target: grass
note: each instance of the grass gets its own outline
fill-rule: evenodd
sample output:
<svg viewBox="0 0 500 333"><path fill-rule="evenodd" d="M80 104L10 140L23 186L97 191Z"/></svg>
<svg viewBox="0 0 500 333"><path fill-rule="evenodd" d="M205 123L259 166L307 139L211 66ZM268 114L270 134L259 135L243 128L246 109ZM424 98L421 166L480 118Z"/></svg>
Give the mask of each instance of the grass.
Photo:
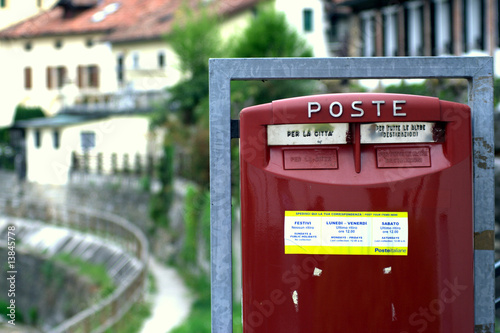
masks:
<svg viewBox="0 0 500 333"><path fill-rule="evenodd" d="M8 316L10 313L10 309L8 309L8 306L10 306L10 301L0 300L0 316L3 318L0 320L0 324L2 320L3 320L8 321L14 318L15 318L15 323L23 323L25 322L21 312L20 314L18 307L17 306L14 313L15 317L12 318Z"/></svg>
<svg viewBox="0 0 500 333"><path fill-rule="evenodd" d="M105 333L136 333L140 332L145 321L151 316L152 310L152 304L147 301L139 301L132 305L132 306L128 312L124 315L120 321L111 328L105 331ZM157 293L157 286L156 281L153 275L149 272L148 274L147 287L148 294L153 294Z"/></svg>
<svg viewBox="0 0 500 333"><path fill-rule="evenodd" d="M210 281L209 276L205 275L198 276L194 276L178 268L178 273L182 276L184 281L195 297L196 299L192 306L191 311L187 319L179 326L173 329L171 333L211 333L211 310ZM241 304L235 304L233 308L233 333L242 333L241 314Z"/></svg>
<svg viewBox="0 0 500 333"><path fill-rule="evenodd" d="M104 297L108 296L112 294L116 287L114 283L108 274L104 265L90 263L80 258L72 256L66 253L60 253L53 257L53 260L60 263L71 267L75 269L80 276L86 276L98 287L100 296Z"/></svg>
<svg viewBox="0 0 500 333"><path fill-rule="evenodd" d="M136 302L117 324L112 328L105 331L105 333L139 333L145 320L151 316L151 304L147 302L140 301Z"/></svg>
<svg viewBox="0 0 500 333"><path fill-rule="evenodd" d="M210 300L204 300L198 299L193 305L190 313L188 317L185 322L170 332L172 333L207 333L211 332L211 315ZM233 333L242 333L241 314L241 304L236 304L233 308Z"/></svg>
<svg viewBox="0 0 500 333"><path fill-rule="evenodd" d="M204 274L198 276L181 269L177 267L177 271L182 277L184 281L195 297L195 301L192 306L191 311L187 319L179 326L173 329L170 333L199 333L210 332L211 327L210 292L210 284L209 277Z"/></svg>

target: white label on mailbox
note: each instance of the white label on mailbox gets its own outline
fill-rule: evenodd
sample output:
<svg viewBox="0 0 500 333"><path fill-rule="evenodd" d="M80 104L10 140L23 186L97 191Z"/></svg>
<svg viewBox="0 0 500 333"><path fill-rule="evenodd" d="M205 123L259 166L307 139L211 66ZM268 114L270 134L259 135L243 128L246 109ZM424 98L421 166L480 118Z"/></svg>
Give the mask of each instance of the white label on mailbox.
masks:
<svg viewBox="0 0 500 333"><path fill-rule="evenodd" d="M389 122L387 123L379 123L361 124L360 128L361 136L360 142L363 144L390 143L414 143L435 142L434 129L436 124L432 122Z"/></svg>
<svg viewBox="0 0 500 333"><path fill-rule="evenodd" d="M268 145L272 146L277 145L315 145L338 144L347 144L347 136L349 128L349 124L345 123L319 123L317 124L294 124L272 125L267 126Z"/></svg>
<svg viewBox="0 0 500 333"><path fill-rule="evenodd" d="M348 255L399 255L406 256L408 251L408 212L350 212L328 211L285 211L284 232L285 254L315 254Z"/></svg>

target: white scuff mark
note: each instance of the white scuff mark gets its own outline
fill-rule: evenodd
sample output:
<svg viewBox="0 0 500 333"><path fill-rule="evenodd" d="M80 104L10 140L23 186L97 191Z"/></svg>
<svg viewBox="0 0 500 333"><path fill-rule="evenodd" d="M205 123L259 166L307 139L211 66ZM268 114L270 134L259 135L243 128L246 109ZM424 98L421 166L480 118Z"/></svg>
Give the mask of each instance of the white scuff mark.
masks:
<svg viewBox="0 0 500 333"><path fill-rule="evenodd" d="M395 307L393 303L391 303L392 309L392 321L396 321L397 319L396 314Z"/></svg>
<svg viewBox="0 0 500 333"><path fill-rule="evenodd" d="M300 311L299 310L298 299L298 294L297 290L294 290L292 294L292 299L295 306L296 312Z"/></svg>
<svg viewBox="0 0 500 333"><path fill-rule="evenodd" d="M313 276L321 276L322 272L322 269L320 269L316 267L314 269Z"/></svg>
<svg viewBox="0 0 500 333"><path fill-rule="evenodd" d="M391 267L387 267L383 269L383 273L386 274L390 274L392 271L392 267L390 266Z"/></svg>

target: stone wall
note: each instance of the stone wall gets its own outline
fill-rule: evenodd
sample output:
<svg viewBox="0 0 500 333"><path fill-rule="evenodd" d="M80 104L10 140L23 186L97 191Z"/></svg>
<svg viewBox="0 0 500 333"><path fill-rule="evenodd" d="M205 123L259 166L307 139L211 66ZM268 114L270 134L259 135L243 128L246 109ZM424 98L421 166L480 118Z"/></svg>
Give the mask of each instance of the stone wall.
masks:
<svg viewBox="0 0 500 333"><path fill-rule="evenodd" d="M15 276L15 297L8 298L8 291L13 287L6 278L0 279L0 301L9 303L11 298L15 300L16 310L27 324L38 327L45 331L50 332L50 328L60 323L86 308L96 300L98 296L96 287L86 278L78 275L71 269L42 256L16 250L16 257L15 268L17 272ZM3 262L7 263L7 251L3 246L0 250L0 258L3 258ZM15 322L20 323L17 317Z"/></svg>

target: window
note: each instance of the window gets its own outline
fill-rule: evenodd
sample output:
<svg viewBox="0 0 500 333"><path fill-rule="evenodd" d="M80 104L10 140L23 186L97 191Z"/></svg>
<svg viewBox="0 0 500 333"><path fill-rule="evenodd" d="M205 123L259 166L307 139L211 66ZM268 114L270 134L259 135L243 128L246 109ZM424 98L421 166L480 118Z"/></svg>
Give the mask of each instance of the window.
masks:
<svg viewBox="0 0 500 333"><path fill-rule="evenodd" d="M37 0L37 6L38 8L42 8L43 4L43 1L41 0Z"/></svg>
<svg viewBox="0 0 500 333"><path fill-rule="evenodd" d="M41 146L41 131L38 129L36 129L34 133L34 140L35 148L40 148Z"/></svg>
<svg viewBox="0 0 500 333"><path fill-rule="evenodd" d="M84 66L80 65L77 69L78 72L77 75L78 88L99 88L99 67L96 65L92 65Z"/></svg>
<svg viewBox="0 0 500 333"><path fill-rule="evenodd" d="M139 69L139 54L136 52L135 51L132 57L133 63L133 69Z"/></svg>
<svg viewBox="0 0 500 333"><path fill-rule="evenodd" d="M0 8L6 8L7 6L7 0L0 0Z"/></svg>
<svg viewBox="0 0 500 333"><path fill-rule="evenodd" d="M30 67L25 67L24 70L24 86L26 90L28 90L32 89L32 68Z"/></svg>
<svg viewBox="0 0 500 333"><path fill-rule="evenodd" d="M122 84L124 83L125 76L124 75L124 56L123 54L119 54L117 58L117 78L119 83Z"/></svg>
<svg viewBox="0 0 500 333"><path fill-rule="evenodd" d="M303 29L305 32L309 32L313 31L313 13L312 9L304 9L303 12Z"/></svg>
<svg viewBox="0 0 500 333"><path fill-rule="evenodd" d="M25 43L24 46L25 51L31 51L33 47L32 43L33 42L29 41Z"/></svg>
<svg viewBox="0 0 500 333"><path fill-rule="evenodd" d="M47 82L46 80L47 88L50 90L56 88L62 88L66 81L67 75L67 70L65 66L52 67L48 66L46 70L46 76Z"/></svg>
<svg viewBox="0 0 500 333"><path fill-rule="evenodd" d="M60 145L60 133L58 129L54 130L52 134L53 134L53 145L54 149L59 149Z"/></svg>
<svg viewBox="0 0 500 333"><path fill-rule="evenodd" d="M61 49L63 45L63 44L62 40L59 39L55 41L54 46L57 49Z"/></svg>
<svg viewBox="0 0 500 333"><path fill-rule="evenodd" d="M57 87L58 88L62 88L66 81L66 68L61 66L56 68Z"/></svg>
<svg viewBox="0 0 500 333"><path fill-rule="evenodd" d="M83 151L86 151L90 149L95 148L96 143L95 138L95 132L87 131L83 131L85 132L81 132L81 147Z"/></svg>
<svg viewBox="0 0 500 333"><path fill-rule="evenodd" d="M85 44L87 48L90 48L94 46L94 40L92 38L88 38L87 40L86 38Z"/></svg>
<svg viewBox="0 0 500 333"><path fill-rule="evenodd" d="M427 43L429 46L425 46L424 50L425 55L437 56L437 32L439 27L437 22L435 12L436 14L436 2L431 1L424 3L424 21L429 23L426 24L428 31L426 31L424 39L424 43ZM430 36L430 40L425 41L428 36ZM427 48L430 46L430 50Z"/></svg>
<svg viewBox="0 0 500 333"><path fill-rule="evenodd" d="M165 52L163 51L159 51L158 54L158 66L160 69L165 68L166 64L165 57Z"/></svg>
<svg viewBox="0 0 500 333"><path fill-rule="evenodd" d="M87 67L88 75L88 86L91 87L98 87L98 84L99 70L97 65L92 65Z"/></svg>

